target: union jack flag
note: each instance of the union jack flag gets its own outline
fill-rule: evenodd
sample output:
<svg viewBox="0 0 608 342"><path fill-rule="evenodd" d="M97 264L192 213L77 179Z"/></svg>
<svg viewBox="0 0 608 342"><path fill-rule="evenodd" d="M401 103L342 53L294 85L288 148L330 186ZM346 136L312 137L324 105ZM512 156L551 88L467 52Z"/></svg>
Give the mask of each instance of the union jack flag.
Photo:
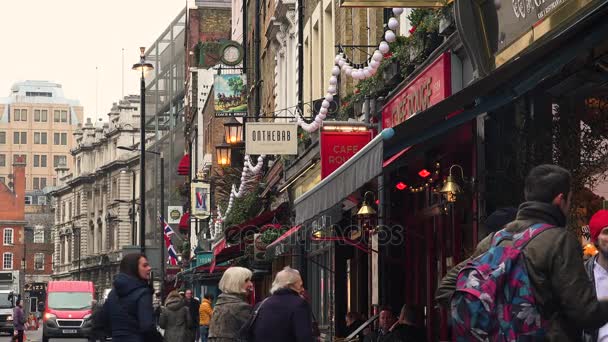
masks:
<svg viewBox="0 0 608 342"><path fill-rule="evenodd" d="M170 225L160 216L159 217L160 222L163 226L165 244L167 249L167 253L168 263L171 265L176 266L178 261L176 251L173 245L171 240L171 236L174 232Z"/></svg>

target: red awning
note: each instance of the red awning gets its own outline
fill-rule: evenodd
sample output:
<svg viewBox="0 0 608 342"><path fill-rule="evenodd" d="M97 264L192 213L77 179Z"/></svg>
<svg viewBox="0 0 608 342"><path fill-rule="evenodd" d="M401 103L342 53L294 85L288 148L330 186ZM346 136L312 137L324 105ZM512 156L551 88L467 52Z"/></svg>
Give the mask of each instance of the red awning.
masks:
<svg viewBox="0 0 608 342"><path fill-rule="evenodd" d="M270 244L267 247L267 249L273 246L277 245L282 241L288 238L292 235L296 233L301 229L302 225L298 225L298 226L293 227Z"/></svg>
<svg viewBox="0 0 608 342"><path fill-rule="evenodd" d="M240 240L245 236L249 234L260 231L267 223L272 222L276 215L282 211L285 206L281 206L275 210L271 211L267 211L241 224L229 227L225 232L225 236L227 241L231 241Z"/></svg>
<svg viewBox="0 0 608 342"><path fill-rule="evenodd" d="M190 214L189 212L185 212L182 216L181 218L178 226L180 230L189 230L190 228Z"/></svg>
<svg viewBox="0 0 608 342"><path fill-rule="evenodd" d="M407 147L391 157L383 162L383 168L385 168L400 157L412 148L412 146L409 146Z"/></svg>
<svg viewBox="0 0 608 342"><path fill-rule="evenodd" d="M190 158L189 154L185 154L181 159L178 165L178 169L177 171L178 175L186 176L189 175L190 167Z"/></svg>
<svg viewBox="0 0 608 342"><path fill-rule="evenodd" d="M221 263L235 258L239 256L243 253L244 249L244 244L240 244L227 247L226 239L224 237L213 249L213 256L210 268L208 273L212 273L216 269L216 265L219 261Z"/></svg>

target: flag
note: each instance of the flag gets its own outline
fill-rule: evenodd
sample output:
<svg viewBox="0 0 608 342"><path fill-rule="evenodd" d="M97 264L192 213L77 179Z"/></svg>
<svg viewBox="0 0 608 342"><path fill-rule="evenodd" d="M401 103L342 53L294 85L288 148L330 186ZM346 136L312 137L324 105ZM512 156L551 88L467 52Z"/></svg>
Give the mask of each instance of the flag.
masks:
<svg viewBox="0 0 608 342"><path fill-rule="evenodd" d="M167 249L167 256L169 265L177 266L177 254L171 240L171 236L174 232L170 225L159 215L159 220L163 226L165 245Z"/></svg>

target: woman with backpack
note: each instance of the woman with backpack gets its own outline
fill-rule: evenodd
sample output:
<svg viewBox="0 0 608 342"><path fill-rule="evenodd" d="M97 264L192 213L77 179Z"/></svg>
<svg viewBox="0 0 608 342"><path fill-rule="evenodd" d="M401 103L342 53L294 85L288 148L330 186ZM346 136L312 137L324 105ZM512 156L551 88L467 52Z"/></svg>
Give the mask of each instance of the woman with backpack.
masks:
<svg viewBox="0 0 608 342"><path fill-rule="evenodd" d="M135 253L124 256L120 265L120 272L116 277L113 283L113 288L104 304L104 316L108 325L107 330L111 330L112 340L116 342L159 342L163 339L157 329L152 304L152 288L148 285L151 269L146 255Z"/></svg>
<svg viewBox="0 0 608 342"><path fill-rule="evenodd" d="M189 335L189 331L193 325L193 324L189 310L181 296L176 291L172 291L168 296L165 302L165 306L161 310L159 324L161 328L165 330L164 335L164 340L167 342L186 342L190 340Z"/></svg>
<svg viewBox="0 0 608 342"><path fill-rule="evenodd" d="M247 297L251 292L253 288L253 283L251 282L252 272L248 269L241 267L230 267L224 273L219 283L219 289L223 292L218 297L209 325L209 342L237 342L242 340L240 336L240 330L248 321L251 316L251 307L246 301Z"/></svg>

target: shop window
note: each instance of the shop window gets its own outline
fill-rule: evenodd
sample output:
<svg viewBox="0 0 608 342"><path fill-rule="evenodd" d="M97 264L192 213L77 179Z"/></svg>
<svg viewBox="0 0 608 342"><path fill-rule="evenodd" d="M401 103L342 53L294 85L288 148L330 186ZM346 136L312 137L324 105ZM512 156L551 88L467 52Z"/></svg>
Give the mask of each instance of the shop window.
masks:
<svg viewBox="0 0 608 342"><path fill-rule="evenodd" d="M7 252L3 254L3 269L6 270L12 270L13 268L13 254L8 252Z"/></svg>

